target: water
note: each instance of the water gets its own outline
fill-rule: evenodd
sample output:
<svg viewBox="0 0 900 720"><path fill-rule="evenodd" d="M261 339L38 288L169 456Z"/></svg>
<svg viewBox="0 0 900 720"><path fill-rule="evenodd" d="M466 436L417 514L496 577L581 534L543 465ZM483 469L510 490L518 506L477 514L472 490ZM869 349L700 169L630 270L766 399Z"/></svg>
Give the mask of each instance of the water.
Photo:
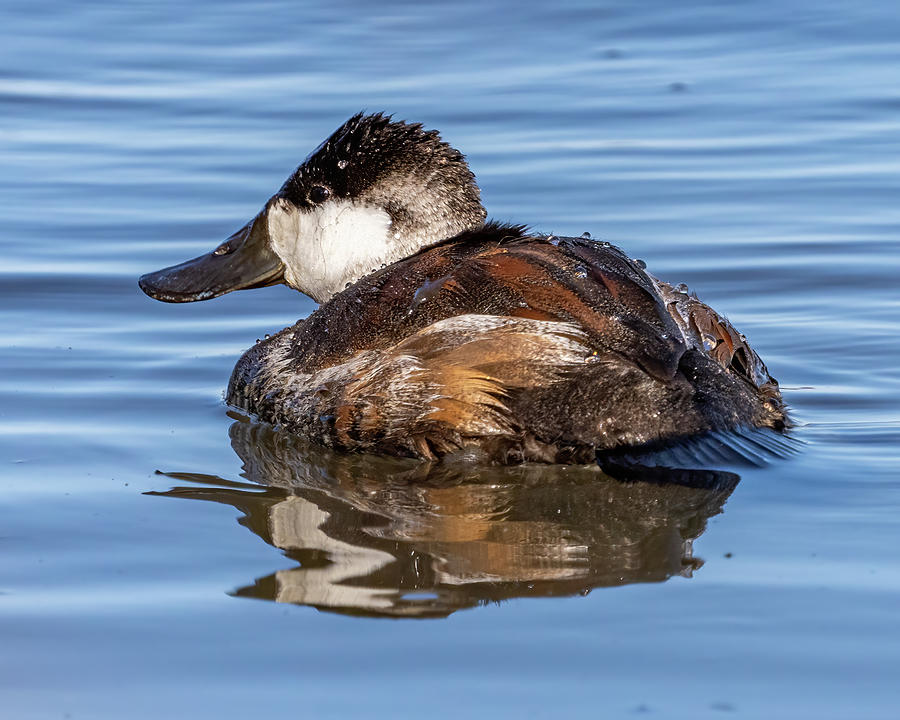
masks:
<svg viewBox="0 0 900 720"><path fill-rule="evenodd" d="M460 1L442 8L410 3L7 3L0 8L0 216L3 222L0 274L0 489L0 715L11 718L232 717L300 711L313 717L482 715L845 718L887 718L898 704L900 543L900 325L899 92L900 19L891 3L778 2L509 5ZM586 232L622 246L665 280L684 281L751 338L795 411L800 454L759 467L728 466L698 485L621 485L587 469L438 472L434 477L396 461L334 457L228 417L221 398L230 370L243 348L312 311L312 302L283 287L234 294L206 303L167 307L141 295L137 276L210 249L244 223L312 148L351 113L382 109L436 128L469 156L491 215L567 236Z"/></svg>

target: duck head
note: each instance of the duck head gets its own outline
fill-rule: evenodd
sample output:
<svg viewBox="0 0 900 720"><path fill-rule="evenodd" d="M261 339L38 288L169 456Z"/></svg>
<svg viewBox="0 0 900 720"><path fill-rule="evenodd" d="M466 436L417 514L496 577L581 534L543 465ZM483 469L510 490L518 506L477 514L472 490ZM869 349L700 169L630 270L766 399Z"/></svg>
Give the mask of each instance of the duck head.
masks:
<svg viewBox="0 0 900 720"><path fill-rule="evenodd" d="M421 125L395 121L383 114L355 115L342 125L305 160L263 207L259 214L210 253L140 277L139 285L148 296L167 302L187 302L210 299L234 290L284 283L322 303L351 283L386 264L390 264L442 240L483 225L486 215L475 180L462 154L443 141L437 132L424 130Z"/></svg>

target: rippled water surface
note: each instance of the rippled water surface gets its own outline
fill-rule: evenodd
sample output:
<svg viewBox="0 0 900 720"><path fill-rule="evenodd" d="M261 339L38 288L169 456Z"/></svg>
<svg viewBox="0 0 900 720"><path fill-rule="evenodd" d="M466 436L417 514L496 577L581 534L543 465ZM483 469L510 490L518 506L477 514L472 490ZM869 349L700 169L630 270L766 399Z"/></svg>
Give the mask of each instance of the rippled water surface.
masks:
<svg viewBox="0 0 900 720"><path fill-rule="evenodd" d="M316 717L580 716L885 718L897 711L900 659L900 281L900 15L889 2L620 3L488 4L464 0L442 7L413 3L36 3L7 0L0 8L0 329L0 715L11 718L234 717L298 714ZM702 477L622 483L589 468L431 469L395 460L336 456L227 415L221 395L234 361L256 339L310 313L314 303L283 286L233 294L210 302L170 307L147 299L136 286L136 276L208 250L244 223L310 150L351 113L364 108L424 122L467 153L491 215L560 234L591 233L623 247L662 278L686 282L751 338L794 409L800 453L761 467L728 466Z"/></svg>

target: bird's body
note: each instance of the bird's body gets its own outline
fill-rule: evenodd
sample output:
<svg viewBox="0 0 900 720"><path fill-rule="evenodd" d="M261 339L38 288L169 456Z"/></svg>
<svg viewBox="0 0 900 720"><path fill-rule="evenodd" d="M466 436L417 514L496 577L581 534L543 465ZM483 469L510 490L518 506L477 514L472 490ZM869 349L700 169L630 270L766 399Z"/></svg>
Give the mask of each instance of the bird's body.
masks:
<svg viewBox="0 0 900 720"><path fill-rule="evenodd" d="M653 448L711 431L749 426L782 429L787 419L777 384L746 340L724 318L692 296L653 277L616 247L589 239L533 235L518 226L485 223L474 182L462 157L432 133L378 116L355 116L297 170L257 219L208 256L142 278L142 286L151 295L170 301L200 299L232 289L223 275L238 273L240 288L283 280L323 303L310 317L253 346L238 362L229 384L227 402L262 419L331 447L434 459L451 456L499 462L589 462L602 453ZM228 262L231 255L248 247L262 248L267 266L240 276L241 263ZM389 144L401 138L393 155L379 145L379 131ZM366 180L345 176L359 166ZM209 281L196 286L197 267Z"/></svg>

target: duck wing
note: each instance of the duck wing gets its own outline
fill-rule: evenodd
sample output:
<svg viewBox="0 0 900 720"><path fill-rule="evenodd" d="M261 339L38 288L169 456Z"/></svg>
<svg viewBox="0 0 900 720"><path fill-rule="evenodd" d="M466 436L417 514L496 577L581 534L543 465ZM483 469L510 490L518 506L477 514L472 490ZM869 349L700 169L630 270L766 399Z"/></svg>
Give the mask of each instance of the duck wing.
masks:
<svg viewBox="0 0 900 720"><path fill-rule="evenodd" d="M466 314L492 315L574 323L587 334L596 355L613 355L632 362L654 377L664 381L673 378L686 345L678 324L668 311L653 281L640 266L612 245L576 238L530 237L519 227L492 226L426 250L364 278L335 297L294 328L293 355L306 372L343 362L362 350L385 349L438 321Z"/></svg>
<svg viewBox="0 0 900 720"><path fill-rule="evenodd" d="M650 375L662 381L672 380L686 347L680 331L655 288L655 284L639 264L610 244L578 238L550 238L527 240L483 252L460 268L460 276L477 288L488 288L488 302L501 301L499 310L506 315L569 322L577 325L587 334L598 355L611 355L633 362Z"/></svg>

